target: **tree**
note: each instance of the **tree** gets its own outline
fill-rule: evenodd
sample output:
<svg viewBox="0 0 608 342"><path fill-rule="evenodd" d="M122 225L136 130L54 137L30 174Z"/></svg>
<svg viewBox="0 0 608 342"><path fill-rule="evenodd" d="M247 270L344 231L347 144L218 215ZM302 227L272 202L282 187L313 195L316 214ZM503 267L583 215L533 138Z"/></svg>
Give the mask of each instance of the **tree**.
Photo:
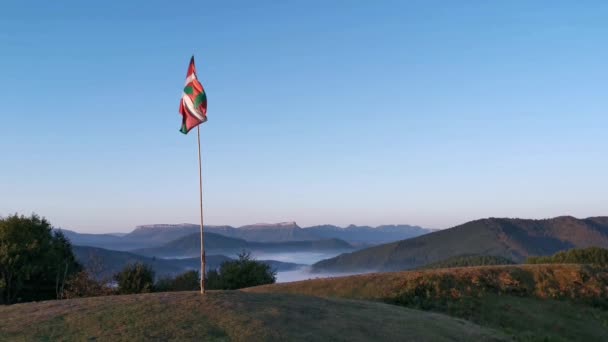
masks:
<svg viewBox="0 0 608 342"><path fill-rule="evenodd" d="M271 269L270 265L257 261L251 258L250 253L244 251L238 255L238 259L224 262L220 265L219 270L210 270L207 274L206 284L208 289L225 289L230 290L266 284L276 283L276 272Z"/></svg>
<svg viewBox="0 0 608 342"><path fill-rule="evenodd" d="M73 254L69 240L60 231L54 231L48 221L34 214L29 217L15 214L4 218L0 218L0 303L6 304L36 300L61 299L65 284L71 275L79 272L82 268Z"/></svg>
<svg viewBox="0 0 608 342"><path fill-rule="evenodd" d="M133 263L125 266L123 270L116 274L114 278L118 284L119 292L123 294L145 293L152 292L153 288L155 273L150 266L140 263Z"/></svg>

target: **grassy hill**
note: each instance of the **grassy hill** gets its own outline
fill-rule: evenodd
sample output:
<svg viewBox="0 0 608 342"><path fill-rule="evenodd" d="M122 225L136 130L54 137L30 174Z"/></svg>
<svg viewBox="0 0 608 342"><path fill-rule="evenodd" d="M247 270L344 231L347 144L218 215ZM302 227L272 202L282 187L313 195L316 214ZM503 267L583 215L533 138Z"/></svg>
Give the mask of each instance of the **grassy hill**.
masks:
<svg viewBox="0 0 608 342"><path fill-rule="evenodd" d="M440 312L468 320L487 327L499 330L518 340L583 341L608 340L608 306L606 302L608 295L608 269L599 267L571 264L567 265L526 265L470 267L433 270L370 274L354 276L311 280L262 286L243 290L254 293L278 293L301 294L331 298L344 298L385 302L407 307Z"/></svg>
<svg viewBox="0 0 608 342"><path fill-rule="evenodd" d="M435 232L410 239L377 246L342 255L318 262L313 268L321 271L348 272L364 270L393 271L416 268L431 263L464 254L473 254L498 256L517 261L523 261L527 257L533 255L548 255L563 250L578 247L608 247L608 218L604 217L581 219L570 217L559 217L554 219L538 220L492 218L473 221L453 228Z"/></svg>
<svg viewBox="0 0 608 342"><path fill-rule="evenodd" d="M471 323L439 314L423 312L381 303L336 299L325 299L298 295L278 294L258 294L235 291L210 292L203 296L195 292L179 292L102 297L20 304L0 307L0 340L126 340L130 341L163 340L248 341L370 341L374 340L397 341L411 340L440 341L468 340L473 341L495 341L506 340L505 336L491 329L483 328Z"/></svg>
<svg viewBox="0 0 608 342"><path fill-rule="evenodd" d="M311 251L323 251L336 250L345 251L352 250L353 246L342 240L336 239L331 239L308 241L263 242L252 242L241 239L229 237L213 233L205 233L205 248L207 253L237 253L243 250L253 251L276 252ZM139 249L132 252L146 256L167 257L186 257L197 256L200 252L200 235L195 233L164 244L158 247Z"/></svg>

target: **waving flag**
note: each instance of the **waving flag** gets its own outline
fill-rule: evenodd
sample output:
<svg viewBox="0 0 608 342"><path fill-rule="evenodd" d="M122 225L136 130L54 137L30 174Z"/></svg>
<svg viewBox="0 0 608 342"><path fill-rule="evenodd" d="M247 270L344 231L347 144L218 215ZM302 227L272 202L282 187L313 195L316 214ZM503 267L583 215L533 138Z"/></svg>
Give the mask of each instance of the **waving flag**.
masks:
<svg viewBox="0 0 608 342"><path fill-rule="evenodd" d="M203 86L197 79L194 56L192 56L189 66L182 98L180 104L179 111L183 117L180 131L185 134L186 134L193 128L206 121L207 121L207 98Z"/></svg>

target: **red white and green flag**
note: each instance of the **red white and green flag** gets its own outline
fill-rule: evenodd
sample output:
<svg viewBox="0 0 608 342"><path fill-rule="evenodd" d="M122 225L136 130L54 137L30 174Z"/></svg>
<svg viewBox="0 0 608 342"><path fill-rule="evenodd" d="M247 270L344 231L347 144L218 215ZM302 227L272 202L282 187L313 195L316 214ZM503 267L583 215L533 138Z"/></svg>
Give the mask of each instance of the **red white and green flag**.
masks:
<svg viewBox="0 0 608 342"><path fill-rule="evenodd" d="M207 121L207 99L206 94L202 85L197 79L194 56L191 57L182 98L180 102L180 106L179 111L182 116L182 125L180 131L185 134L186 134L193 128L206 121Z"/></svg>

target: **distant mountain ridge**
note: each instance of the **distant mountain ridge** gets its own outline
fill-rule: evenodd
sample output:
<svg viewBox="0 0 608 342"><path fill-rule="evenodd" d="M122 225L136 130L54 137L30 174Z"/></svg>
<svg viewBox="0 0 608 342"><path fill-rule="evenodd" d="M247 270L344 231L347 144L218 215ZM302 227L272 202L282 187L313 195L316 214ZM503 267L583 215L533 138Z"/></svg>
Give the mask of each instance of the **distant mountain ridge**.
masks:
<svg viewBox="0 0 608 342"><path fill-rule="evenodd" d="M326 225L303 228L299 226L294 222L283 222L274 224L262 223L248 225L237 228L225 225L221 226L205 226L205 232L212 233L253 242L276 242L299 241L310 241L330 239L340 239L354 245L377 244L400 240L425 234L432 231L417 226L403 225L383 226L375 227L350 225L344 228L332 225ZM117 250L127 250L156 247L177 239L199 232L199 225L184 223L182 224L155 224L138 226L131 232L123 235L109 234L88 234L62 229L65 235L76 245L84 245Z"/></svg>
<svg viewBox="0 0 608 342"><path fill-rule="evenodd" d="M353 246L342 240L336 239L310 240L304 241L266 242L254 242L213 233L205 232L205 249L207 253L224 253L228 254L240 252L244 250L251 251L276 252L326 251L335 250L343 251L354 250ZM197 256L200 252L200 233L195 233L169 242L160 246L133 250L134 253L146 256L155 257L186 257Z"/></svg>
<svg viewBox="0 0 608 342"><path fill-rule="evenodd" d="M381 243L414 237L434 231L417 226L405 225L383 225L376 227L350 225L344 228L333 225L321 225L301 228L296 222L282 222L280 223L260 223L242 226L237 228L230 226L205 226L205 231L254 242L308 241L321 239L336 238L344 240L350 243ZM200 226L195 224L181 224L171 225L165 224L163 225L150 225L138 226L135 231L142 233L147 230L163 229L170 230L197 232Z"/></svg>
<svg viewBox="0 0 608 342"><path fill-rule="evenodd" d="M344 228L332 225L322 225L303 228L307 231L311 231L316 236L320 238L338 238L356 244L378 244L406 239L422 235L432 232L432 230L410 225L383 225L375 227L365 226L357 226L352 224Z"/></svg>
<svg viewBox="0 0 608 342"><path fill-rule="evenodd" d="M319 271L330 271L349 272L362 270L394 271L414 268L460 255L467 254L490 255L502 257L519 262L532 255L549 255L562 250L578 247L589 247L594 246L608 248L608 217L593 217L585 219L577 219L568 215L551 219L537 220L502 218L491 218L476 220L451 228L409 239L376 246L321 261L312 266Z"/></svg>

